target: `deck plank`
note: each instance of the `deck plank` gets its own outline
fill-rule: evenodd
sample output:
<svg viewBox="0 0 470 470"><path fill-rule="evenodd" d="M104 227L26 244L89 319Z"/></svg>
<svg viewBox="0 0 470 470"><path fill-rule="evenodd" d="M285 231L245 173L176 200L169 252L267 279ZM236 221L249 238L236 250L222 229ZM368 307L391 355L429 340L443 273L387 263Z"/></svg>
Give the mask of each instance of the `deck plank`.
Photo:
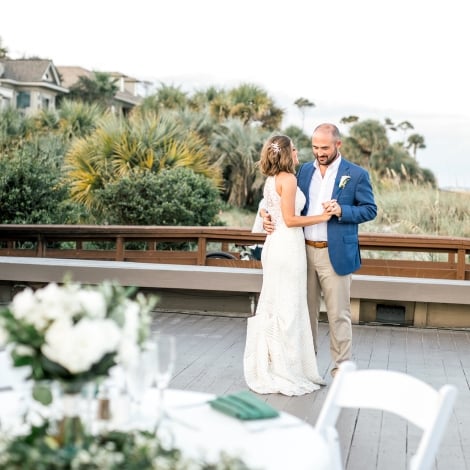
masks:
<svg viewBox="0 0 470 470"><path fill-rule="evenodd" d="M376 325L353 325L353 359L360 368L381 368L402 371L415 376L438 388L446 383L454 383L459 390L456 406L439 451L435 470L470 470L470 330L435 329ZM220 394L246 389L243 374L243 354L246 330L246 319L208 315L199 315L168 312L157 312L153 327L158 331L174 334L177 338L177 361L174 377L170 386L175 388ZM346 470L378 469L383 470L406 470L406 465L420 435L418 429L393 415L366 410L357 411L349 410L341 413L338 422L339 433ZM298 397L286 397L278 394L260 395L262 399L279 409L290 413L314 425L331 383L328 324L321 321L319 331L319 344L318 359L319 371L329 385L313 393Z"/></svg>

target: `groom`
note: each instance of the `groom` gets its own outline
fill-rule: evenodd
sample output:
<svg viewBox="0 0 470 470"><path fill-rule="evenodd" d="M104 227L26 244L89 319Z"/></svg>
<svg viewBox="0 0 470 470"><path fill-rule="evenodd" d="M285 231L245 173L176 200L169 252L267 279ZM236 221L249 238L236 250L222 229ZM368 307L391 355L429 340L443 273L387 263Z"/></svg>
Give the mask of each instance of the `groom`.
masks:
<svg viewBox="0 0 470 470"><path fill-rule="evenodd" d="M338 129L334 124L324 123L315 128L312 137L312 149L315 160L302 165L297 172L298 185L306 197L306 204L301 215L311 215L321 213L324 207L334 215L328 222L306 227L304 229L307 256L308 304L315 349L317 351L318 321L322 292L326 308L330 335L330 351L334 363L330 374L335 375L340 363L351 359L352 345L352 335L350 297L350 290L352 275L361 265L358 236L358 224L375 219L377 211L369 175L366 170L344 159L340 153L341 137Z"/></svg>

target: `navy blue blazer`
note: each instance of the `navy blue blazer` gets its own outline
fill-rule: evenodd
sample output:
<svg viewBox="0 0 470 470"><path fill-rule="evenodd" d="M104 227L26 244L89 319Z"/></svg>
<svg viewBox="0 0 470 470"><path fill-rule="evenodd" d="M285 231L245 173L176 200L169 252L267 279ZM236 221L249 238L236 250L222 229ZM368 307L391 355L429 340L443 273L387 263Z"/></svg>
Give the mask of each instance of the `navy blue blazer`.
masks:
<svg viewBox="0 0 470 470"><path fill-rule="evenodd" d="M346 160L342 157L335 181L332 198L337 200L342 210L341 218L334 216L327 223L328 250L331 263L336 273L340 275L350 274L357 270L361 265L358 235L358 224L375 219L377 213L377 209L368 172L361 167ZM306 215L309 205L309 188L315 168L313 161L301 165L297 173L297 184L306 197L306 204L301 215ZM342 176L350 178L344 186L339 188Z"/></svg>

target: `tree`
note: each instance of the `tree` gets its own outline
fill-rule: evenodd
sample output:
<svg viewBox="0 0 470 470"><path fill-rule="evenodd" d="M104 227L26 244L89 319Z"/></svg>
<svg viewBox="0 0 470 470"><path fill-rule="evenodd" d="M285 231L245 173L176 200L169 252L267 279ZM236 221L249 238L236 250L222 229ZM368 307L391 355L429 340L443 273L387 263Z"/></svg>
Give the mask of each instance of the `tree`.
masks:
<svg viewBox="0 0 470 470"><path fill-rule="evenodd" d="M349 136L343 139L344 154L358 163L370 169L371 162L375 154L385 149L390 145L386 133L386 129L379 121L373 120L366 120L357 123L350 128Z"/></svg>
<svg viewBox="0 0 470 470"><path fill-rule="evenodd" d="M301 128L296 126L290 126L283 130L283 133L291 138L298 151L298 157L300 162L304 162L312 160L313 157L311 143L311 137L307 136Z"/></svg>
<svg viewBox="0 0 470 470"><path fill-rule="evenodd" d="M406 147L407 149L411 149L412 150L412 154L415 160L416 160L416 158L417 150L426 148L425 141L423 136L418 134L411 134L408 138L408 143Z"/></svg>
<svg viewBox="0 0 470 470"><path fill-rule="evenodd" d="M160 83L159 87L154 94L144 98L139 107L144 111L152 111L157 112L161 110L181 110L188 106L189 101L186 93L181 90L180 88L173 85L167 85L161 82Z"/></svg>
<svg viewBox="0 0 470 470"><path fill-rule="evenodd" d="M256 163L259 159L262 144L267 136L267 132L258 128L244 125L242 121L238 119L229 120L217 130L213 139L213 152L217 157L216 163L223 173L225 184L225 198L230 205L242 208L255 204L258 195L257 191L262 184L262 180L257 168Z"/></svg>
<svg viewBox="0 0 470 470"><path fill-rule="evenodd" d="M308 108L315 107L315 104L307 99L302 97L297 99L294 103L299 109L301 113L302 118L301 127L303 131L304 129L304 125L306 109Z"/></svg>
<svg viewBox="0 0 470 470"><path fill-rule="evenodd" d="M71 86L68 98L72 100L80 100L90 104L97 103L107 109L111 106L113 99L119 88L117 84L118 79L112 77L110 73L94 71L91 77L89 77L84 75L79 77L77 83Z"/></svg>
<svg viewBox="0 0 470 470"><path fill-rule="evenodd" d="M351 115L349 116L348 116L341 118L340 123L343 124L352 124L357 122L358 120L359 122L359 117L355 115Z"/></svg>
<svg viewBox="0 0 470 470"><path fill-rule="evenodd" d="M249 84L241 84L241 85L228 91L215 93L209 104L210 112L219 123L232 118L239 119L244 125L257 124L263 128L269 130L279 129L281 124L284 112L276 106L265 90L255 85Z"/></svg>
<svg viewBox="0 0 470 470"><path fill-rule="evenodd" d="M403 134L402 144L404 147L406 140L406 134L408 130L413 129L414 129L413 125L408 121L401 121L397 126L398 129L402 130Z"/></svg>

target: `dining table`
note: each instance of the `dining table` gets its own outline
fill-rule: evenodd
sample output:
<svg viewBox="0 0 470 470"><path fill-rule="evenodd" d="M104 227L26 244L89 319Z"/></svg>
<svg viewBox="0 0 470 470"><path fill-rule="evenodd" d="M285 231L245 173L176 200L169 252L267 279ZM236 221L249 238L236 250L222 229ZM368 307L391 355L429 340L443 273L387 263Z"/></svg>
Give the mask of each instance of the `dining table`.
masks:
<svg viewBox="0 0 470 470"><path fill-rule="evenodd" d="M169 444L179 449L189 458L195 458L208 462L217 462L221 457L222 453L242 459L250 469L263 470L330 470L335 468L335 446L316 430L312 425L293 415L280 410L275 417L259 419L243 419L221 412L210 404L218 397L214 394L197 391L170 389L165 390L163 413L157 412L158 394L156 387L152 387L146 393L140 406L143 411L138 422L130 418L131 403L126 395L110 388L109 401L110 413L106 421L98 419L99 398L94 394L88 413L91 417L90 429L94 432L100 429L124 429L137 428L154 430L163 441L168 440ZM28 406L36 411L32 415L46 415L49 409L36 403L28 396L29 390L24 393L8 379L9 375L7 364L0 360L0 427L2 431L23 432L20 417ZM161 416L158 427L154 427L157 415ZM252 394L259 400L264 401L263 395Z"/></svg>

